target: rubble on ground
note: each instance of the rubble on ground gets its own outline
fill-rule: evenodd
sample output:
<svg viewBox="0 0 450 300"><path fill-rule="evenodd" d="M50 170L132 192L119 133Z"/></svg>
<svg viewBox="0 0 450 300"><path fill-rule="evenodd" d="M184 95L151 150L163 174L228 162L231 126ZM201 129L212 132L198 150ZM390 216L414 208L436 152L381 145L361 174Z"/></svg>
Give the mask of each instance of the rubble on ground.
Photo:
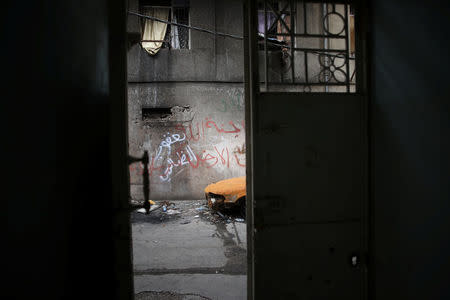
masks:
<svg viewBox="0 0 450 300"><path fill-rule="evenodd" d="M162 201L154 201L155 204L151 205L150 211L149 215L145 215L145 209L141 208L134 210L132 217L133 221L156 223L160 223L174 221L178 221L182 224L188 224L192 222L206 221L212 224L222 223L245 222L243 218L234 211L216 211L207 206L207 200L189 201L169 201L166 200ZM142 201L140 205L142 206Z"/></svg>

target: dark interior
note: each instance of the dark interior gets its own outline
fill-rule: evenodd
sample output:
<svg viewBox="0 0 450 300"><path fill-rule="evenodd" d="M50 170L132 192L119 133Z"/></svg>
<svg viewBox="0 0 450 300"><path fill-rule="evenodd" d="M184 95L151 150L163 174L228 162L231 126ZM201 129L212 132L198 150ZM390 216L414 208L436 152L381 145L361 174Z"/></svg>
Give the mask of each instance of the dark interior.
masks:
<svg viewBox="0 0 450 300"><path fill-rule="evenodd" d="M7 299L133 299L127 206L121 199L127 196L126 159L126 110L126 37L125 33L126 1L48 1L40 2L25 0L3 2L1 34L3 127L8 136L4 141L6 168L4 199L7 203L7 241L2 244L8 248L6 273ZM370 248L368 259L370 299L450 299L450 257L450 109L448 81L450 28L448 21L449 3L442 1L405 1L367 0L369 28L367 45L369 54L369 158ZM273 276L291 276L287 272Z"/></svg>

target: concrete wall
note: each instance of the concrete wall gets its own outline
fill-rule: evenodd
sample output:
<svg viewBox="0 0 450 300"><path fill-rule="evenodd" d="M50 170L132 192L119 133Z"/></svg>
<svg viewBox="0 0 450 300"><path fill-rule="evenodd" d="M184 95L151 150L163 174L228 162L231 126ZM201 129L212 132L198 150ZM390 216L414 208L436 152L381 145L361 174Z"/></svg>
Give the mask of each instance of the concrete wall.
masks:
<svg viewBox="0 0 450 300"><path fill-rule="evenodd" d="M204 198L204 189L209 183L227 178L245 175L245 151L243 81L243 41L191 30L190 35L190 49L161 49L157 55L149 56L138 43L131 45L128 52L129 151L130 155L139 157L147 150L150 156L150 199L191 199ZM202 28L242 36L242 1L222 1L190 0L190 25ZM143 167L141 163L130 164L131 196L135 199L143 199ZM172 109L172 115L165 117L142 118L143 109L162 108ZM128 32L136 34L139 30L139 23L134 16L128 16ZM130 10L139 8L136 1L130 1Z"/></svg>
<svg viewBox="0 0 450 300"><path fill-rule="evenodd" d="M153 199L195 199L204 197L203 189L209 183L230 177L241 176L245 175L245 130L243 98L243 89L241 84L221 83L156 83L136 84L130 83L128 88L129 110L129 151L132 156L141 156L145 149L150 153L150 194ZM143 180L142 173L142 163L134 163L130 168L132 196L141 197ZM164 118L142 119L142 107L172 107L172 115Z"/></svg>

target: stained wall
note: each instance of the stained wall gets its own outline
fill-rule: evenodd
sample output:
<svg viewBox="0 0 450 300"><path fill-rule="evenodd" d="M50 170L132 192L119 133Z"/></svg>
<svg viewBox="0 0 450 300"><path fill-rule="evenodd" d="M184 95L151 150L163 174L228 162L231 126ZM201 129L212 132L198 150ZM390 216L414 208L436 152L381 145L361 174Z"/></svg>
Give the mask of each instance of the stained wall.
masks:
<svg viewBox="0 0 450 300"><path fill-rule="evenodd" d="M243 75L243 40L219 36L192 30L190 34L190 49L162 49L154 57L146 53L138 43L130 43L128 53L128 80L129 154L134 157L141 157L146 150L149 154L150 199L195 199L204 198L204 188L210 183L232 177L245 176L245 137ZM242 1L211 1L195 0L189 2L190 25L210 30L242 36ZM131 197L136 200L143 200L143 163L137 162L130 165ZM128 33L137 37L139 33L139 20L134 16L128 16ZM130 10L138 10L138 1L130 2Z"/></svg>

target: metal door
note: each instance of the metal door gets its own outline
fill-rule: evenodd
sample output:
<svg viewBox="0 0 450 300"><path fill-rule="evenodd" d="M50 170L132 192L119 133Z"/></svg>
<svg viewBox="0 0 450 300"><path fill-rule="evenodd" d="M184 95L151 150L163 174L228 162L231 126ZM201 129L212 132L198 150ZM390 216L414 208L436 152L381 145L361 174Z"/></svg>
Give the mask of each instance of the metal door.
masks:
<svg viewBox="0 0 450 300"><path fill-rule="evenodd" d="M248 149L248 200L250 257L249 262L249 299L366 299L366 294L367 198L366 183L367 144L366 133L366 105L361 30L357 37L353 36L350 20L355 15L355 5L292 1L248 1L246 9L247 103L249 127L247 141ZM344 23L342 30L337 26L340 20ZM324 23L315 24L314 17Z"/></svg>

